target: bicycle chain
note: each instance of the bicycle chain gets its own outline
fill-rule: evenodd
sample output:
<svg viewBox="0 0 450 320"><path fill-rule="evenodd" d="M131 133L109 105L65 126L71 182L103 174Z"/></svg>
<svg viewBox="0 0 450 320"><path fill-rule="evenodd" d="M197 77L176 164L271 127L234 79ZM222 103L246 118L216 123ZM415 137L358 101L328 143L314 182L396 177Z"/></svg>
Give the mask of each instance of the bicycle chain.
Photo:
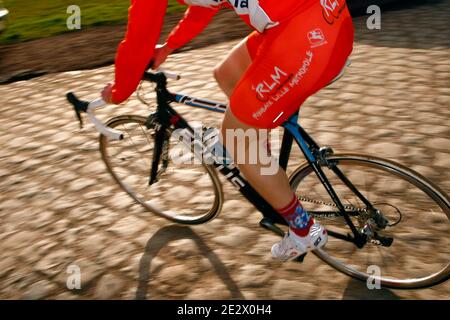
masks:
<svg viewBox="0 0 450 320"><path fill-rule="evenodd" d="M337 205L333 203L327 203L323 201L318 200L314 200L303 196L299 196L298 198L300 201L307 202L315 204L318 204L325 205L337 208ZM345 206L343 207L347 210L352 210L357 211L361 213L367 213L367 209L356 208L349 206ZM375 244L373 245L383 246L382 242L380 240L374 239L370 239L370 243ZM359 217L360 224L361 228L366 222L364 221L364 217Z"/></svg>
<svg viewBox="0 0 450 320"><path fill-rule="evenodd" d="M303 196L299 196L298 198L300 201L307 202L315 204L325 205L337 208L337 205L333 203L329 203L322 201L318 200L314 200ZM343 207L347 210L351 210L359 212L363 214L367 214L367 209L356 208L351 206L345 206ZM364 226L366 223L365 218L367 218L363 216L359 216L358 219L360 227ZM376 245L381 245L381 242L378 241L378 244L373 238L370 242Z"/></svg>
<svg viewBox="0 0 450 320"><path fill-rule="evenodd" d="M318 200L314 200L303 196L299 196L298 199L302 202L308 202L310 203L324 205L333 207L338 208L336 204L332 203L328 203L323 201ZM362 213L366 213L367 211L367 209L366 208L362 209L363 208L357 208L350 206L344 206L344 209L349 210L357 211Z"/></svg>

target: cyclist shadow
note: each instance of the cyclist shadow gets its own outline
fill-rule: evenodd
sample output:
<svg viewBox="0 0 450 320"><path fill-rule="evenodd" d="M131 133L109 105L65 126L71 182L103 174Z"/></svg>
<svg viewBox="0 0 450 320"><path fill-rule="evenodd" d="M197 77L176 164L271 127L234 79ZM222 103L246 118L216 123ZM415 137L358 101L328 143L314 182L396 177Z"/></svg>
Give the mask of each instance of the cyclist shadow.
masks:
<svg viewBox="0 0 450 320"><path fill-rule="evenodd" d="M203 239L199 236L189 227L176 225L171 225L158 230L149 240L146 245L144 253L140 261L139 268L139 274L138 287L136 293L136 299L140 300L149 298L148 290L150 277L150 269L153 258L157 256L160 250L170 242L182 239L189 239L194 241L200 252L201 256L205 256L210 262L214 270L229 291L232 299L244 299L244 298L238 287L231 277L225 266L214 252L204 243Z"/></svg>
<svg viewBox="0 0 450 320"><path fill-rule="evenodd" d="M402 299L402 298L393 293L391 290L385 288L369 290L367 287L366 283L355 279L350 279L342 297L343 300L398 300Z"/></svg>

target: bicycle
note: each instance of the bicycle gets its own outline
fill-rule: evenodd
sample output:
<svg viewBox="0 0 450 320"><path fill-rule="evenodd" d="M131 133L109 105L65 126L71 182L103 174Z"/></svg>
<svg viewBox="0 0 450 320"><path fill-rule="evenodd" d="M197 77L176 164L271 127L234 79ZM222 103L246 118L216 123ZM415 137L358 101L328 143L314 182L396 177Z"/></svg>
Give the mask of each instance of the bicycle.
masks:
<svg viewBox="0 0 450 320"><path fill-rule="evenodd" d="M331 146L320 147L308 133L298 124L298 112L282 125L284 129L278 165L286 170L294 140L307 160L289 176L290 183L306 210L327 227L330 240L324 248L312 252L337 270L362 281L377 281L383 288L413 289L429 287L447 281L450 275L450 265L448 261L448 241L450 213L449 197L430 181L416 172L390 160L362 154L335 154ZM91 102L80 101L73 93L67 93L67 99L73 106L82 128L81 112L86 112L100 134L100 151L107 168L114 179L133 199L152 212L174 222L193 225L208 222L218 215L224 202L222 187L216 171L224 175L263 216L260 225L280 236L285 235L286 222L248 183L233 163L211 153L208 140L212 135L210 128L201 128L202 139L197 139L198 130L193 127L171 107L171 102L222 113L226 111L227 105L217 102L169 92L167 88L167 78L179 79L178 75L166 72L145 72L141 84L150 82L155 85L157 107L149 116L125 115L112 118L104 125L93 113L94 109L105 104L100 98ZM171 161L170 152L173 142L179 143L180 137L173 134L182 131L184 144L200 162L188 169L177 168ZM415 216L415 220L436 228L432 235L411 231L406 225L415 210L427 216ZM196 196L183 199L183 192L177 192L175 188L192 188L196 190ZM419 276L402 273L404 265L421 270ZM379 266L380 262L389 264L383 266L383 275L369 272L371 266ZM177 197L177 206L188 205L185 209L166 207L173 197ZM405 244L414 244L414 257L408 257ZM395 264L394 274L384 275L385 270L391 267L390 262ZM177 178L176 187L163 183L170 178ZM363 193L362 189L368 185L371 193ZM422 243L432 240L431 249ZM344 75L343 70L331 83ZM296 261L302 262L306 254L299 257ZM439 262L433 263L429 260L438 257ZM441 255L436 254L436 248L442 249ZM137 96L144 102L140 94L141 86ZM422 246L425 252L417 252ZM426 262L417 261L416 257L420 258ZM414 266L419 262L423 267ZM208 182L212 185L205 187Z"/></svg>

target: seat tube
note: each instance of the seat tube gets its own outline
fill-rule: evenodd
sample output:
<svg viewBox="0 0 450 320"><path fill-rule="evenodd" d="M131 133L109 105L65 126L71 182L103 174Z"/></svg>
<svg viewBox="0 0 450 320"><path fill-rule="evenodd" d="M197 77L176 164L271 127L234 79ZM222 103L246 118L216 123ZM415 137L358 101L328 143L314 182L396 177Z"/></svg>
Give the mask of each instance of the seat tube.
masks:
<svg viewBox="0 0 450 320"><path fill-rule="evenodd" d="M311 151L309 147L307 142L299 130L300 128L299 124L297 122L298 117L297 116L293 116L286 122L282 125L288 132L287 133L293 138L291 139L295 139L305 157L311 163L315 163L316 159L314 155ZM292 147L292 143L291 141L291 145ZM283 139L284 141L284 136ZM290 152L290 147L289 150Z"/></svg>
<svg viewBox="0 0 450 320"><path fill-rule="evenodd" d="M291 152L293 142L294 138L292 134L285 128L284 130L279 160L279 165L282 169L286 170Z"/></svg>

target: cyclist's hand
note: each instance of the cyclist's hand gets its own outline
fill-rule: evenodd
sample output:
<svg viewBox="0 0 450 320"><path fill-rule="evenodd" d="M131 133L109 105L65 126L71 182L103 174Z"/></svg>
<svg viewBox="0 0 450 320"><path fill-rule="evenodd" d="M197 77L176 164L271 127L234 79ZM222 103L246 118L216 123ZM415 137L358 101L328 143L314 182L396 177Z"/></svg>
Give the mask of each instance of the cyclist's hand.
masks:
<svg viewBox="0 0 450 320"><path fill-rule="evenodd" d="M153 63L151 67L154 70L158 69L160 65L164 63L167 58L174 50L167 45L167 43L164 43L166 44L156 46L154 55L153 59Z"/></svg>
<svg viewBox="0 0 450 320"><path fill-rule="evenodd" d="M102 89L101 95L103 99L106 103L111 104L112 102L112 89L113 85L110 83L108 83L103 90Z"/></svg>

